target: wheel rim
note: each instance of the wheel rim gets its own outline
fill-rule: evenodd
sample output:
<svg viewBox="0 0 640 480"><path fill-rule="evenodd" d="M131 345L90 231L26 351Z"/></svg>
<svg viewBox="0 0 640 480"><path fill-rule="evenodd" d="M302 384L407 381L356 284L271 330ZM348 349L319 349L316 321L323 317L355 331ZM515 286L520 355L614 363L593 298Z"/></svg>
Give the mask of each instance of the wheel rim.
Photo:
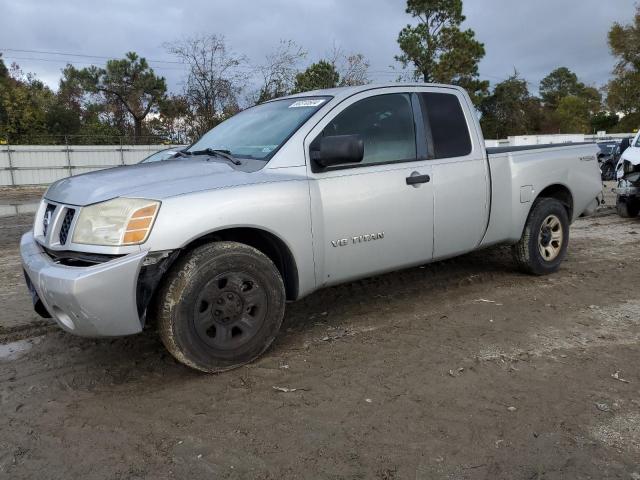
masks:
<svg viewBox="0 0 640 480"><path fill-rule="evenodd" d="M263 325L267 311L267 297L266 293L254 276L244 272L227 272L217 276L206 284L198 296L194 308L194 327L201 340L211 347L222 350L230 350L240 347L253 338Z"/></svg>
<svg viewBox="0 0 640 480"><path fill-rule="evenodd" d="M539 250L542 257L545 261L553 261L559 255L562 248L563 240L563 228L559 218L555 215L548 215L542 223L539 235Z"/></svg>

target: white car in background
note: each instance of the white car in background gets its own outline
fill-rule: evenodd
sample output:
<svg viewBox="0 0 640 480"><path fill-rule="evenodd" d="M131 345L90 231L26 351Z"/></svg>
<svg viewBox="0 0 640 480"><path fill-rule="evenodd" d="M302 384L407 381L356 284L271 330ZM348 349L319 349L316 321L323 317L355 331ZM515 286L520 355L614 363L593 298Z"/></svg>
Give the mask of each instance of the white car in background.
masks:
<svg viewBox="0 0 640 480"><path fill-rule="evenodd" d="M625 172L623 168L625 159L626 160L635 166L640 166L640 130L636 135L630 142L629 147L624 150L619 159L616 165L616 179L619 180L623 177Z"/></svg>
<svg viewBox="0 0 640 480"><path fill-rule="evenodd" d="M616 177L618 181L617 188L614 189L616 196L616 209L618 214L622 217L636 217L640 212L640 130L629 146L622 154L616 168Z"/></svg>

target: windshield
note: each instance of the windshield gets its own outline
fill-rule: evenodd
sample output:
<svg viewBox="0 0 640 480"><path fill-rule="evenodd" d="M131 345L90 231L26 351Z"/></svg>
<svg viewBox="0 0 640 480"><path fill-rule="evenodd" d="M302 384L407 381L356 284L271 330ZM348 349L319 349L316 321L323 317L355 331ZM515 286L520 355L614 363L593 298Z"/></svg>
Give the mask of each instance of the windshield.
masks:
<svg viewBox="0 0 640 480"><path fill-rule="evenodd" d="M166 150L162 150L155 153L143 159L140 163L148 163L166 160L175 156L179 149L168 149Z"/></svg>
<svg viewBox="0 0 640 480"><path fill-rule="evenodd" d="M613 153L617 145L615 144L599 144L600 150L608 154Z"/></svg>
<svg viewBox="0 0 640 480"><path fill-rule="evenodd" d="M635 145L635 147L640 147L640 135L638 135Z"/></svg>
<svg viewBox="0 0 640 480"><path fill-rule="evenodd" d="M262 104L248 109L230 118L212 129L187 150L192 152L210 149L227 151L235 157L268 160L287 139L308 119L323 105L328 101L330 97L301 97L288 99L278 100Z"/></svg>

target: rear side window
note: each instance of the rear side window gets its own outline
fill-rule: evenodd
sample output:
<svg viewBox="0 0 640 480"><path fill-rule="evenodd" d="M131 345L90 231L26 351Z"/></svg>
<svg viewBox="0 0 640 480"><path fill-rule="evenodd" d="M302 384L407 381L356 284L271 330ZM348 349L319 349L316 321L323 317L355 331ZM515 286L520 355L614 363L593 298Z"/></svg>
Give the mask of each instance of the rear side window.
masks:
<svg viewBox="0 0 640 480"><path fill-rule="evenodd" d="M421 93L421 102L424 114L427 142L432 144L434 158L438 159L465 156L472 152L471 140L466 120L458 98L454 94L434 93ZM432 135L429 135L429 127Z"/></svg>

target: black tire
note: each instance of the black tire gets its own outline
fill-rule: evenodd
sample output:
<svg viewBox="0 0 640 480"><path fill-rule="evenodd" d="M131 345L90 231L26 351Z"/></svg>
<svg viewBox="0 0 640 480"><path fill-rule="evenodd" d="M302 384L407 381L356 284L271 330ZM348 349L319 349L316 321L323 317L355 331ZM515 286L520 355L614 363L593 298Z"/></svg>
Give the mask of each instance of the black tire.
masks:
<svg viewBox="0 0 640 480"><path fill-rule="evenodd" d="M170 271L158 295L158 328L161 339L168 350L179 362L198 370L209 373L220 372L241 366L259 357L271 344L277 335L283 320L286 300L284 284L279 272L271 260L259 251L247 245L234 242L214 242L196 248L182 257Z"/></svg>
<svg viewBox="0 0 640 480"><path fill-rule="evenodd" d="M627 198L622 198L618 196L616 203L616 210L619 216L623 218L632 218L637 217L640 212L640 201L634 200Z"/></svg>
<svg viewBox="0 0 640 480"><path fill-rule="evenodd" d="M558 200L551 198L542 198L535 201L530 212L520 241L512 247L513 254L518 267L526 273L537 275L546 275L557 271L566 255L569 239L569 217L565 206ZM547 221L551 218L555 219L551 224ZM554 228L557 223L558 229ZM553 255L548 254L551 251Z"/></svg>

